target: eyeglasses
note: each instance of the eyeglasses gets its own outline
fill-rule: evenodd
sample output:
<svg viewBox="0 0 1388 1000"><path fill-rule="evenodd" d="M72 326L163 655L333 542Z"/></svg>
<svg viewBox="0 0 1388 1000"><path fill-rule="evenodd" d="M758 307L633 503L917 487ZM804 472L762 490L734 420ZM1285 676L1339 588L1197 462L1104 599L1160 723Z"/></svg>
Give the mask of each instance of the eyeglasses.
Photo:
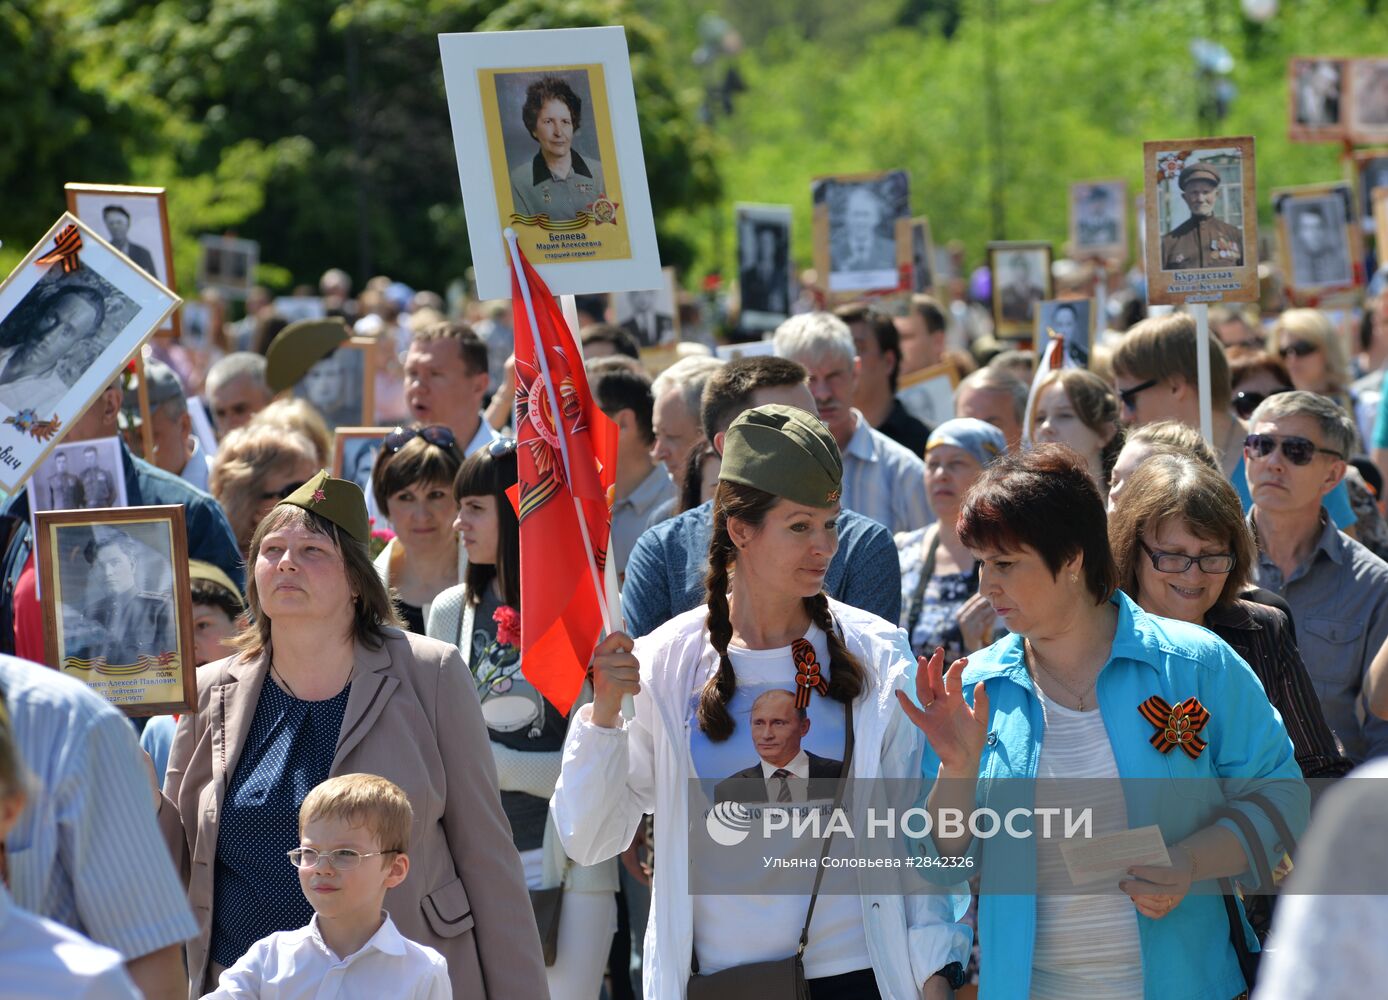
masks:
<svg viewBox="0 0 1388 1000"><path fill-rule="evenodd" d="M427 442L440 448L447 449L457 448L457 441L451 430L445 426L436 424L420 428L404 427L398 426L382 440L382 449L387 455L394 454L416 437L421 437Z"/></svg>
<svg viewBox="0 0 1388 1000"><path fill-rule="evenodd" d="M323 861L328 862L333 869L340 872L357 869L365 858L391 855L401 851L395 850L368 853L364 854L351 849L344 849L328 852L321 852L311 848L296 848L286 852L291 864L302 870L313 870Z"/></svg>
<svg viewBox="0 0 1388 1000"><path fill-rule="evenodd" d="M1317 453L1327 454L1343 461L1347 458L1340 452L1318 446L1311 440L1298 436L1287 436L1283 437L1267 434L1250 434L1244 439L1244 454L1250 458L1265 458L1274 453L1280 446L1282 453L1291 464L1297 466L1306 466Z"/></svg>
<svg viewBox="0 0 1388 1000"><path fill-rule="evenodd" d="M1202 572L1213 575L1225 575L1231 572L1235 563L1235 557L1231 554L1208 554L1194 557L1181 553L1154 551L1140 538L1138 544L1149 557L1154 568L1159 572L1169 574L1180 574L1186 572L1192 564L1197 564Z"/></svg>
<svg viewBox="0 0 1388 1000"><path fill-rule="evenodd" d="M1151 379L1126 389L1118 390L1118 394L1124 408L1128 410L1135 410L1135 399L1138 394L1159 384L1160 379Z"/></svg>
<svg viewBox="0 0 1388 1000"><path fill-rule="evenodd" d="M262 501L277 500L285 500L301 487L304 484L291 482L286 484L278 490L268 491L264 491L260 494Z"/></svg>
<svg viewBox="0 0 1388 1000"><path fill-rule="evenodd" d="M1289 355L1299 358L1304 358L1319 351L1319 345L1304 341L1297 341L1280 348L1277 353L1284 361Z"/></svg>
<svg viewBox="0 0 1388 1000"><path fill-rule="evenodd" d="M516 438L508 437L500 437L492 440L488 446L488 453L491 458L500 458L512 453L516 450L518 443Z"/></svg>
<svg viewBox="0 0 1388 1000"><path fill-rule="evenodd" d="M1235 396L1232 404L1235 411L1241 418L1248 419L1261 403L1266 399L1274 395L1292 391L1290 387L1280 387L1268 393L1250 392L1238 392Z"/></svg>

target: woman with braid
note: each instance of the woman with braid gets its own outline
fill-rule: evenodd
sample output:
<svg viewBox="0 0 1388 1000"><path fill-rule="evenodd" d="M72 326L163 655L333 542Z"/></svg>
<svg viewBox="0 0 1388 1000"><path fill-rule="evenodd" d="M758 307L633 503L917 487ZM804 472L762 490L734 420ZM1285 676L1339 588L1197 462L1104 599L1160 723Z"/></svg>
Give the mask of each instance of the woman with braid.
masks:
<svg viewBox="0 0 1388 1000"><path fill-rule="evenodd" d="M912 727L893 715L893 690L910 690L917 667L903 633L893 624L827 598L822 583L836 548L842 465L837 445L818 419L794 406L766 405L743 412L728 429L713 511L706 605L676 617L635 643L621 632L608 636L595 650L592 669L594 701L577 712L566 741L562 773L550 806L567 853L581 865L618 855L630 842L644 814L651 812L660 831L661 863L656 866L645 948L644 994L650 1000L729 994L728 978L745 977L751 964L787 962L799 952L811 1000L949 998L969 945L969 933L956 923L955 895L903 895L862 872L849 891L821 892L816 877L823 841L810 836L795 846L812 866L711 886L739 856L727 848L692 842L691 827L714 829L720 816L747 821L769 809L830 809L850 774L856 787L878 777L914 779L922 748ZM690 849L712 862L694 865L708 885L691 882ZM623 718L624 697L633 697L634 715ZM748 832L761 837L762 821L755 819Z"/></svg>

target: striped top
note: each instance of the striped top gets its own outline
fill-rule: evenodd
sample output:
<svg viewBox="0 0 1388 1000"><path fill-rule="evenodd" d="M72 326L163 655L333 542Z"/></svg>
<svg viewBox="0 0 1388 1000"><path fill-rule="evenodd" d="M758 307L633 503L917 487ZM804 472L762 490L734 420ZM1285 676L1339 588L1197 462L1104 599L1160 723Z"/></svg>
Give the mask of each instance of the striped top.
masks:
<svg viewBox="0 0 1388 1000"><path fill-rule="evenodd" d="M8 704L21 759L32 774L34 792L6 842L11 892L17 905L72 928L130 960L183 941L198 932L158 825L151 789L133 729L123 714L78 680L11 656L0 655L0 685Z"/></svg>

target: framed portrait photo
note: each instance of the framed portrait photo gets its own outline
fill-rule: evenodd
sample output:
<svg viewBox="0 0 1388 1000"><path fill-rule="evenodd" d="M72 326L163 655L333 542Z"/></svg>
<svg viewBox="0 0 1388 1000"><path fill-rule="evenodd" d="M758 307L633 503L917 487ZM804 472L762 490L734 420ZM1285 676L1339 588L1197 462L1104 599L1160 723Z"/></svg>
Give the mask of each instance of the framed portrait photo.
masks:
<svg viewBox="0 0 1388 1000"><path fill-rule="evenodd" d="M479 297L486 299L511 297L509 253L502 234L507 227L515 230L521 250L554 294L631 291L660 287L660 266L624 28L619 26L531 31L441 34L438 39Z"/></svg>
<svg viewBox="0 0 1388 1000"><path fill-rule="evenodd" d="M1272 202L1277 222L1277 235L1284 280L1293 297L1304 302L1317 300L1336 293L1350 291L1362 283L1362 270L1358 265L1362 255L1361 232L1358 224L1353 187L1348 182L1273 189Z"/></svg>
<svg viewBox="0 0 1388 1000"><path fill-rule="evenodd" d="M187 545L183 506L171 505L110 510L40 512L37 516L36 553L40 577L48 666L80 679L128 715L139 716L183 712L197 709Z"/></svg>
<svg viewBox="0 0 1388 1000"><path fill-rule="evenodd" d="M71 214L66 212L0 285L0 490L15 493L66 431L180 303L177 296Z"/></svg>
<svg viewBox="0 0 1388 1000"><path fill-rule="evenodd" d="M1347 75L1349 60L1323 57L1293 57L1289 62L1288 136L1294 142L1339 141L1346 133L1345 113L1349 105L1345 98L1348 86Z"/></svg>
<svg viewBox="0 0 1388 1000"><path fill-rule="evenodd" d="M1357 143L1366 144L1388 142L1388 58L1361 58L1348 61L1348 101L1349 107L1346 130L1350 139Z"/></svg>
<svg viewBox="0 0 1388 1000"><path fill-rule="evenodd" d="M954 417L953 398L958 379L958 372L952 364L943 362L901 376L897 394L903 405L913 416L933 427Z"/></svg>
<svg viewBox="0 0 1388 1000"><path fill-rule="evenodd" d="M314 296L279 296L273 302L274 312L290 323L302 320L322 319L327 315L325 306L322 299Z"/></svg>
<svg viewBox="0 0 1388 1000"><path fill-rule="evenodd" d="M376 340L368 337L351 337L313 364L292 388L292 395L310 402L323 417L329 428L367 426L375 420L374 401Z"/></svg>
<svg viewBox="0 0 1388 1000"><path fill-rule="evenodd" d="M219 300L210 301L194 300L184 302L178 311L180 315L179 332L184 345L193 350L204 350L218 343L218 336L225 320L225 305Z"/></svg>
<svg viewBox="0 0 1388 1000"><path fill-rule="evenodd" d="M929 222L926 217L915 217L906 222L905 242L910 251L910 293L922 294L931 290L935 284L934 250ZM899 235L899 243L903 241Z"/></svg>
<svg viewBox="0 0 1388 1000"><path fill-rule="evenodd" d="M70 182L64 185L68 210L107 239L109 243L170 290L176 290L172 248L169 230L165 188L86 184ZM181 311L175 310L163 328L178 336L181 332Z"/></svg>
<svg viewBox="0 0 1388 1000"><path fill-rule="evenodd" d="M1096 313L1094 299L1043 300L1037 307L1037 327L1035 341L1040 356L1052 333L1064 341L1063 360L1064 367L1087 368L1092 350Z"/></svg>
<svg viewBox="0 0 1388 1000"><path fill-rule="evenodd" d="M1144 172L1147 178L1145 253L1149 304L1175 304L1257 300L1258 296L1256 190L1253 138L1246 136L1144 142Z"/></svg>
<svg viewBox="0 0 1388 1000"><path fill-rule="evenodd" d="M199 289L214 288L227 298L242 300L246 298L255 281L255 272L259 262L259 244L255 241L222 236L206 235L198 237L201 250L199 262L198 285Z"/></svg>
<svg viewBox="0 0 1388 1000"><path fill-rule="evenodd" d="M831 298L850 298L854 293L901 290L901 258L904 254L909 263L910 248L897 245L901 223L910 223L909 174L902 170L819 177L812 181L813 225L815 265Z"/></svg>
<svg viewBox="0 0 1388 1000"><path fill-rule="evenodd" d="M662 280L658 288L614 293L612 299L614 322L633 336L641 349L670 346L679 341L680 333L674 268L665 268L662 272Z"/></svg>
<svg viewBox="0 0 1388 1000"><path fill-rule="evenodd" d="M1128 199L1126 181L1119 179L1082 182L1070 185L1069 223L1070 255L1077 259L1126 260L1128 250L1126 208Z"/></svg>
<svg viewBox="0 0 1388 1000"><path fill-rule="evenodd" d="M371 477L376 457L384 439L394 429L390 427L344 426L334 430L333 477L355 482L362 489L364 494L371 495Z"/></svg>
<svg viewBox="0 0 1388 1000"><path fill-rule="evenodd" d="M1361 219L1365 230L1370 231L1373 225L1373 192L1380 188L1388 188L1388 148L1375 148L1355 151L1353 159L1353 167Z"/></svg>
<svg viewBox="0 0 1388 1000"><path fill-rule="evenodd" d="M1054 296L1051 271L1052 248L1050 243L1029 241L1002 241L988 243L988 258L991 277L991 304L996 336L1001 339L1030 339L1035 332L1037 304Z"/></svg>
<svg viewBox="0 0 1388 1000"><path fill-rule="evenodd" d="M749 332L771 331L789 316L792 302L790 247L792 211L790 206L740 203L734 207L736 221L740 307L739 328Z"/></svg>

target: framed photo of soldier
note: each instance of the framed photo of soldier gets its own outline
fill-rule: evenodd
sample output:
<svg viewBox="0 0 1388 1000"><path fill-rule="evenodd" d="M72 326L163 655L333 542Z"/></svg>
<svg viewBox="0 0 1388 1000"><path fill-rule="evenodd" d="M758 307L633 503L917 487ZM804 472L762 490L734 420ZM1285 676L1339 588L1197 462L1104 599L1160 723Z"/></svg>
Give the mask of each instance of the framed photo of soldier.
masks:
<svg viewBox="0 0 1388 1000"><path fill-rule="evenodd" d="M37 569L40 576L47 664L81 680L130 716L140 716L184 712L196 709L196 688L186 531L182 505L109 510L40 512L36 518Z"/></svg>
<svg viewBox="0 0 1388 1000"><path fill-rule="evenodd" d="M1145 252L1149 303L1173 305L1198 302L1255 301L1258 297L1256 187L1253 137L1242 136L1144 142L1143 161L1147 180Z"/></svg>
<svg viewBox="0 0 1388 1000"><path fill-rule="evenodd" d="M1039 303L1054 296L1051 271L1052 253L1051 244L1045 242L1005 241L988 243L988 258L991 277L991 304L996 337L1028 340L1034 335Z"/></svg>
<svg viewBox="0 0 1388 1000"><path fill-rule="evenodd" d="M259 262L259 244L254 241L222 236L205 235L198 238L201 249L197 282L200 289L214 288L227 298L245 300L255 280L255 272Z"/></svg>
<svg viewBox="0 0 1388 1000"><path fill-rule="evenodd" d="M165 187L110 186L69 182L64 185L68 210L105 237L109 243L170 290L175 290L173 254L169 228ZM180 312L175 310L163 328L180 335Z"/></svg>
<svg viewBox="0 0 1388 1000"><path fill-rule="evenodd" d="M660 286L654 289L613 293L612 299L614 323L634 336L639 348L665 347L677 342L680 336L674 268L664 268Z"/></svg>
<svg viewBox="0 0 1388 1000"><path fill-rule="evenodd" d="M1388 58L1359 58L1349 62L1349 110L1346 131L1353 142L1364 144L1388 142Z"/></svg>
<svg viewBox="0 0 1388 1000"><path fill-rule="evenodd" d="M332 476L354 482L369 496L371 491L370 482L375 460L385 438L394 429L389 427L343 426L335 429Z"/></svg>
<svg viewBox="0 0 1388 1000"><path fill-rule="evenodd" d="M747 204L734 205L738 240L738 272L740 307L739 327L748 333L772 330L789 316L793 297L791 282L790 239L792 211L790 206Z"/></svg>
<svg viewBox="0 0 1388 1000"><path fill-rule="evenodd" d="M898 290L902 287L901 257L910 262L910 247L899 247L898 237L903 223L909 224L909 174L903 170L820 177L812 181L813 225L815 265L831 298L843 298L855 293Z"/></svg>
<svg viewBox="0 0 1388 1000"><path fill-rule="evenodd" d="M1126 210L1127 202L1127 185L1125 180L1100 180L1071 184L1070 189L1069 220L1070 256L1081 260L1097 258L1108 261L1121 261L1126 259L1128 251Z"/></svg>
<svg viewBox="0 0 1388 1000"><path fill-rule="evenodd" d="M1278 246L1285 284L1295 300L1303 302L1315 301L1338 292L1351 291L1360 283L1361 235L1352 185L1347 182L1277 189L1272 192L1272 202L1277 222Z"/></svg>
<svg viewBox="0 0 1388 1000"><path fill-rule="evenodd" d="M511 297L510 259L503 230L514 229L520 249L554 294L633 291L660 287L659 259L624 29L620 26L530 31L440 34L443 71L479 296L484 299Z"/></svg>
<svg viewBox="0 0 1388 1000"><path fill-rule="evenodd" d="M59 444L36 470L29 483L29 498L31 511L100 509L127 506L128 500L119 440L115 436Z"/></svg>
<svg viewBox="0 0 1388 1000"><path fill-rule="evenodd" d="M311 402L332 431L339 427L365 427L375 422L374 400L376 340L366 337L351 337L313 363L293 387L292 396Z"/></svg>
<svg viewBox="0 0 1388 1000"><path fill-rule="evenodd" d="M1094 299L1067 299L1042 301L1037 308L1037 326L1035 340L1038 356L1042 354L1052 333L1058 336L1064 343L1063 358L1064 367L1087 368L1092 350L1096 313Z"/></svg>
<svg viewBox="0 0 1388 1000"><path fill-rule="evenodd" d="M1363 227L1367 232L1373 226L1373 192L1380 188L1388 188L1388 147L1355 151L1353 161L1356 184Z"/></svg>
<svg viewBox="0 0 1388 1000"><path fill-rule="evenodd" d="M53 448L68 427L108 385L154 331L161 327L180 302L178 297L69 212L64 214L0 285L0 490L15 493Z"/></svg>
<svg viewBox="0 0 1388 1000"><path fill-rule="evenodd" d="M922 294L928 292L935 284L934 249L931 238L929 222L926 217L911 218L907 223L906 244L910 249L910 291L914 294Z"/></svg>
<svg viewBox="0 0 1388 1000"><path fill-rule="evenodd" d="M1349 82L1347 78L1349 60L1318 57L1293 57L1289 62L1288 76L1289 90L1289 139L1298 142L1338 141L1344 137L1346 129L1345 116L1348 106L1345 96Z"/></svg>

